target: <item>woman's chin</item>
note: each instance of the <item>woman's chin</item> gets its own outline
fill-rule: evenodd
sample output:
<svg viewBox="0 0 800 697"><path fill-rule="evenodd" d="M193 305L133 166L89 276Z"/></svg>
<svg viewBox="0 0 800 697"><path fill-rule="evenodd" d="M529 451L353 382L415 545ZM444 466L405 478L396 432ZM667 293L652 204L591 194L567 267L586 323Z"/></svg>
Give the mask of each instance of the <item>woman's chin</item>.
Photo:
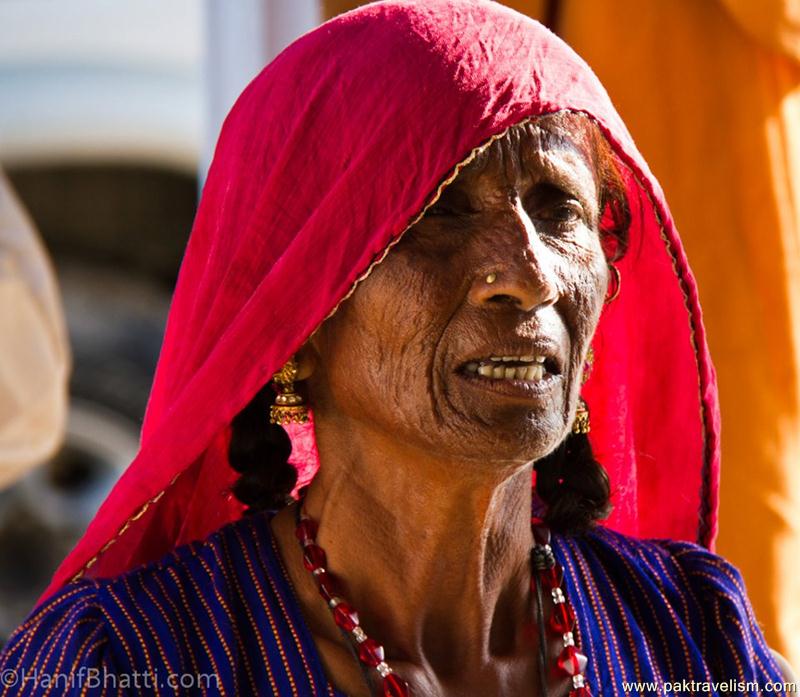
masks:
<svg viewBox="0 0 800 697"><path fill-rule="evenodd" d="M474 449L497 454L503 459L535 460L551 452L563 439L566 433L565 414L569 413L565 388L566 382L563 375L548 375L537 381L528 381L486 378L478 376L458 375L453 400L460 412L459 420L467 423L460 428L462 442L469 442Z"/></svg>
<svg viewBox="0 0 800 697"><path fill-rule="evenodd" d="M567 431L562 410L515 410L509 409L488 413L484 408L480 414L476 414L470 425L466 427L461 422L458 432L458 438L445 445L453 458L474 461L491 472L501 468L513 468L542 458L552 452L564 439Z"/></svg>

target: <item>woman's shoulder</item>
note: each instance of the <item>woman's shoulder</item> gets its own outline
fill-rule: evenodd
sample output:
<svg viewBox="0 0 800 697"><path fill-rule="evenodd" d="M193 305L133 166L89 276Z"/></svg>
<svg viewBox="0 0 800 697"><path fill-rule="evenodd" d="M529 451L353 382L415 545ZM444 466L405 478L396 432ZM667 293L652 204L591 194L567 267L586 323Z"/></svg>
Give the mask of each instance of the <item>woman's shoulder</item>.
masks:
<svg viewBox="0 0 800 697"><path fill-rule="evenodd" d="M596 682L606 687L626 681L652 681L663 684L671 681L696 680L703 692L706 685L725 684L728 691L756 691L751 687L745 690L740 686L758 684L762 690L767 682L781 681L781 672L767 646L747 596L745 585L738 570L722 557L694 543L665 539L637 539L599 526L581 535L555 535L553 549L564 570L564 582L574 603L581 630L597 669Z"/></svg>
<svg viewBox="0 0 800 697"><path fill-rule="evenodd" d="M38 606L11 636L0 657L0 668L18 681L19 694L37 694L57 685L59 693L79 693L100 672L119 674L119 659L136 666L138 654L163 653L155 628L180 627L188 646L191 637L199 634L200 626L186 627L191 600L222 589L221 578L231 575L225 558L231 556L232 542L246 536L253 523L237 521L202 540L177 548L159 560L140 566L114 578L85 578L73 581ZM240 543L235 555L241 558Z"/></svg>
<svg viewBox="0 0 800 697"><path fill-rule="evenodd" d="M597 526L582 535L564 538L567 547L603 560L612 567L632 573L644 573L656 580L661 579L719 591L746 593L741 574L737 568L723 557L696 543L665 538L638 538L618 532L602 526Z"/></svg>
<svg viewBox="0 0 800 697"><path fill-rule="evenodd" d="M105 626L104 610L98 596L98 583L89 579L72 583L36 608L12 635L0 654L0 675L2 679L0 694L79 694L85 679L90 680L89 674L79 676L73 666L91 666L98 671L108 666L109 634Z"/></svg>
<svg viewBox="0 0 800 697"><path fill-rule="evenodd" d="M610 580L624 582L626 588L634 587L641 591L651 591L671 601L677 602L689 597L701 603L712 600L743 616L752 616L744 581L738 569L723 557L696 543L662 538L635 538L598 525L586 534L562 537L562 551L568 556L583 559L577 565L589 568L595 576L605 576Z"/></svg>
<svg viewBox="0 0 800 697"><path fill-rule="evenodd" d="M175 548L157 560L136 567L114 577L81 579L70 583L34 612L31 618L38 616L49 609L69 605L99 608L106 612L115 607L120 611L133 610L144 614L160 607L153 596L164 595L174 601L168 605L190 604L190 593L205 595L213 592L218 603L224 601L226 596L236 590L243 574L260 571L274 573L276 564L268 515L244 517L228 524L203 539L190 542Z"/></svg>
<svg viewBox="0 0 800 697"><path fill-rule="evenodd" d="M177 547L159 559L139 566L111 578L83 578L69 583L36 609L17 631L36 625L52 615L66 612L105 615L115 606L121 611L135 609L143 614L159 606L154 595L167 595L172 601L169 605L190 604L190 593L205 595L212 591L217 602L223 602L230 592L240 589L241 577L250 572L257 575L259 571L273 575L279 581L277 553L273 545L268 515L244 517L226 525L202 540L193 541Z"/></svg>
<svg viewBox="0 0 800 697"><path fill-rule="evenodd" d="M307 655L311 642L272 538L268 515L258 514L227 525L205 539L179 547L161 559L108 579L90 579L73 582L38 607L12 636L0 657L0 668L16 675L38 670L39 676L60 671L73 676L101 675L152 676L205 676L212 693L241 693L268 684L278 695L283 685L307 684L309 694L318 694L315 685L325 684L321 671ZM40 694L32 688L19 694Z"/></svg>

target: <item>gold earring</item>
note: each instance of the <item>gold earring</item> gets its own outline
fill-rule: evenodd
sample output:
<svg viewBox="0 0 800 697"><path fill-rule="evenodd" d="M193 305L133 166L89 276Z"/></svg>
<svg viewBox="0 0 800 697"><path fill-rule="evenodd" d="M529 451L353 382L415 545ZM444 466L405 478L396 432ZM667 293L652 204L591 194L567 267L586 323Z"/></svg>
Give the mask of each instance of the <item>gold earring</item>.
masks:
<svg viewBox="0 0 800 697"><path fill-rule="evenodd" d="M270 423L283 426L293 423L300 424L309 422L308 409L302 396L295 391L295 382L298 371L297 362L291 358L273 377L273 381L277 387L278 393L275 399L275 404L270 407Z"/></svg>
<svg viewBox="0 0 800 697"><path fill-rule="evenodd" d="M488 274L485 279L485 280L487 284L494 284L497 279L497 274L493 272L493 273Z"/></svg>
<svg viewBox="0 0 800 697"><path fill-rule="evenodd" d="M584 384L588 381L592 371L594 362L594 353L593 348L594 347L590 346L587 352L585 360L583 369L581 382Z"/></svg>
<svg viewBox="0 0 800 697"><path fill-rule="evenodd" d="M572 434L587 434L591 431L590 418L588 408L582 397L579 397L575 416L572 427Z"/></svg>
<svg viewBox="0 0 800 697"><path fill-rule="evenodd" d="M604 303L609 304L615 300L619 296L621 289L621 282L622 284L621 274L617 266L610 262L608 265L611 276L611 291L607 293Z"/></svg>

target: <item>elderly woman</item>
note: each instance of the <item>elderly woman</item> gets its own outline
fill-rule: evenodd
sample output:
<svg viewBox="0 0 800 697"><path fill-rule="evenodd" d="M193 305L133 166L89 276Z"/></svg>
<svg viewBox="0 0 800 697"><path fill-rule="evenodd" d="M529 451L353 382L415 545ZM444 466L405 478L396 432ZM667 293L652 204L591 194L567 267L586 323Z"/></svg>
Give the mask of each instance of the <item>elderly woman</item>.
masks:
<svg viewBox="0 0 800 697"><path fill-rule="evenodd" d="M6 694L45 694L60 677L76 695L133 692L304 695L620 695L631 692L782 692L780 670L764 642L735 569L706 549L714 538L718 452L716 393L693 282L662 195L590 69L567 47L534 21L485 0L394 1L377 3L331 21L287 48L245 91L226 121L182 269L138 456L0 660Z"/></svg>

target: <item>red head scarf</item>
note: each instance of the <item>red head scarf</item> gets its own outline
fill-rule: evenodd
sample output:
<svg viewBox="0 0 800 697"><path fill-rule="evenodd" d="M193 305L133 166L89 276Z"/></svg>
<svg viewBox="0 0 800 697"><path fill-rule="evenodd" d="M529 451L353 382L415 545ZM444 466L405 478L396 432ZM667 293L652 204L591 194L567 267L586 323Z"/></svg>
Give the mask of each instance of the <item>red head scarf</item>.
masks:
<svg viewBox="0 0 800 697"><path fill-rule="evenodd" d="M607 524L626 533L712 542L715 530L718 460L718 419L716 389L701 322L696 289L662 193L594 74L568 46L536 22L489 0L394 0L367 6L330 21L292 44L256 77L240 97L224 124L182 267L144 427L140 452L110 495L83 538L57 572L48 594L78 575L112 576L191 540L201 538L242 514L229 489L235 477L226 457L230 421L383 256L478 147L527 118L562 110L584 112L596 121L623 163L633 219L630 249L621 264L622 295L605 309L594 343L595 369L584 390L592 409L594 449L611 474L615 511ZM296 450L294 460L307 480L315 468L314 446Z"/></svg>

